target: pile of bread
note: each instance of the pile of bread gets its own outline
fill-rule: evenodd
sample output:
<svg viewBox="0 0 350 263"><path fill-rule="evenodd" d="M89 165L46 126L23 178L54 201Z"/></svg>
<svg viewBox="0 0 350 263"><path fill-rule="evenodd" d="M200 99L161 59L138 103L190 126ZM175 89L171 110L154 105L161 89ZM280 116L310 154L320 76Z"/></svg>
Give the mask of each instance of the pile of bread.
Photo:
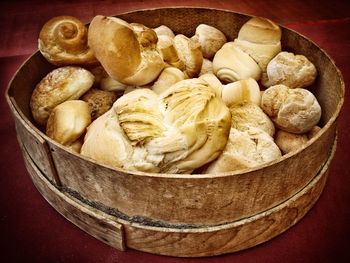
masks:
<svg viewBox="0 0 350 263"><path fill-rule="evenodd" d="M253 17L242 26L237 37L230 42L223 32L210 25L199 24L193 37L175 33L165 25L150 29L142 24L130 23L118 18L97 15L92 21L88 28L76 18L68 16L55 17L44 24L39 37L39 49L43 56L58 67L39 82L32 93L30 105L34 121L46 129L46 135L71 150L110 166L129 170L162 173L211 173L226 172L253 167L276 160L284 154L298 150L321 129L317 126L321 116L321 108L315 96L306 88L315 81L317 73L315 66L304 56L282 51L281 42L281 27L266 18Z"/></svg>

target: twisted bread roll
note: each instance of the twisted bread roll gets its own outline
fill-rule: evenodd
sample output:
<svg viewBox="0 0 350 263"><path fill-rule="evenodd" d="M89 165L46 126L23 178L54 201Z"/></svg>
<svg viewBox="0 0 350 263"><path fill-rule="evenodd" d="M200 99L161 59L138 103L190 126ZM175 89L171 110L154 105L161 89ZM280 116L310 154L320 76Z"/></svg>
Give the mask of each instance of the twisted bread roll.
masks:
<svg viewBox="0 0 350 263"><path fill-rule="evenodd" d="M98 63L92 51L87 44L88 36L88 31L85 25L77 18L70 16L59 16L53 18L46 22L40 32L38 42L38 47L41 53L47 60L53 64L61 66L66 65L90 65Z"/></svg>
<svg viewBox="0 0 350 263"><path fill-rule="evenodd" d="M90 89L94 82L94 76L89 71L79 67L66 66L66 67L57 68L48 74L38 83L33 92L31 97L30 104L31 111L35 121L39 124L45 125L52 110L58 105L67 100L73 100L77 99Z"/></svg>
<svg viewBox="0 0 350 263"><path fill-rule="evenodd" d="M92 123L88 130L82 149L82 154L103 162L112 166L133 170L153 172L178 173L189 173L202 165L215 159L225 147L230 127L230 114L228 109L206 81L198 79L189 79L180 81L159 95L148 89L138 89L124 95L115 102L112 109Z"/></svg>
<svg viewBox="0 0 350 263"><path fill-rule="evenodd" d="M93 50L97 58L110 76L114 79L120 82L128 85L141 86L149 83L155 80L164 67L164 63L162 58L156 48L157 36L153 30L139 24L129 24L121 19L113 17L107 17L98 15L94 17L90 24L88 38L89 44Z"/></svg>

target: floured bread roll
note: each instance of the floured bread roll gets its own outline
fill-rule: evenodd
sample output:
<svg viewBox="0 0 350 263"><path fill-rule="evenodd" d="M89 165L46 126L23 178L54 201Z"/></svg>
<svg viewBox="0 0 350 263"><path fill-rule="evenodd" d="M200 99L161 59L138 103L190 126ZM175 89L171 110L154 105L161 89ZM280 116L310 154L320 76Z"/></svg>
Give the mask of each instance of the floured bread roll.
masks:
<svg viewBox="0 0 350 263"><path fill-rule="evenodd" d="M221 96L223 100L228 107L235 104L244 104L250 102L252 102L258 105L260 105L261 95L260 89L258 84L254 79L250 78L248 79L242 80L231 83L224 85L223 86L222 90L222 94Z"/></svg>
<svg viewBox="0 0 350 263"><path fill-rule="evenodd" d="M228 42L222 46L222 47L215 55L213 61L213 70L216 76L222 81L228 83L244 79L252 78L256 80L260 78L261 74L261 70L257 63L246 53L239 48L237 48L232 42Z"/></svg>
<svg viewBox="0 0 350 263"><path fill-rule="evenodd" d="M162 25L156 28L154 28L154 30L159 38L159 36L168 36L172 38L176 37L175 36L175 35L172 30L168 27L164 25Z"/></svg>
<svg viewBox="0 0 350 263"><path fill-rule="evenodd" d="M160 75L151 88L155 93L159 94L169 88L174 84L180 81L185 79L185 75L182 71L175 67L166 67L161 73Z"/></svg>
<svg viewBox="0 0 350 263"><path fill-rule="evenodd" d="M96 57L110 76L117 81L127 85L141 86L149 83L155 80L164 67L163 59L156 48L157 36L155 32L151 29L139 24L129 24L121 19L113 17L107 17L98 15L94 17L89 27L88 41L95 54Z"/></svg>
<svg viewBox="0 0 350 263"><path fill-rule="evenodd" d="M79 100L69 100L71 101L66 101L54 108L49 117L47 124L46 130L46 134L51 138L61 144L67 146L76 151L79 152L80 144L78 140L85 132L87 127L91 122L90 111L88 104L86 102Z"/></svg>
<svg viewBox="0 0 350 263"><path fill-rule="evenodd" d="M315 81L317 74L316 68L305 56L301 55L295 55L289 52L280 52L276 57L271 60L267 67L267 77L262 79L262 84L267 87L272 86L278 84L282 84L287 86L290 88L301 88L306 87L310 85Z"/></svg>
<svg viewBox="0 0 350 263"><path fill-rule="evenodd" d="M92 123L88 129L82 149L82 154L113 166L133 170L152 172L177 173L190 173L195 169L217 158L224 148L226 144L230 127L230 113L228 109L208 83L200 79L188 79L177 83L159 95L149 89L138 89L124 95L115 102L112 109Z"/></svg>
<svg viewBox="0 0 350 263"><path fill-rule="evenodd" d="M241 131L247 131L252 127L261 129L272 137L273 137L275 132L275 128L273 123L270 119L257 104L253 103L247 103L243 104L236 104L230 107L229 107L231 114L232 118L231 125L232 127Z"/></svg>
<svg viewBox="0 0 350 263"><path fill-rule="evenodd" d="M98 62L88 44L88 31L85 25L77 18L70 16L59 16L51 19L45 23L40 32L38 42L38 47L40 52L47 60L53 64L61 66L68 65L88 65L97 64Z"/></svg>
<svg viewBox="0 0 350 263"><path fill-rule="evenodd" d="M267 162L275 160L282 156L278 147L274 142L272 137L260 129L252 127L245 131L240 131L234 128L231 128L228 142L222 154L207 167L202 173L208 173L213 174L223 172L228 172L248 168L252 168Z"/></svg>
<svg viewBox="0 0 350 263"><path fill-rule="evenodd" d="M181 61L184 63L185 67L184 72L187 77L190 78L198 77L200 71L202 66L203 61L203 57L201 49L201 47L198 41L189 38L181 34L179 34L174 37L174 45Z"/></svg>
<svg viewBox="0 0 350 263"><path fill-rule="evenodd" d="M77 99L90 89L94 82L94 76L89 71L79 67L68 66L64 67L58 68L48 74L38 83L33 92L31 97L30 104L31 111L35 121L39 124L45 125L48 118L53 108L65 101Z"/></svg>
<svg viewBox="0 0 350 263"><path fill-rule="evenodd" d="M272 120L278 128L288 132L300 134L308 132L319 122L321 115L321 108L315 96L308 90L299 88L291 89L284 85L276 85L266 89L262 96L261 106L264 111Z"/></svg>
<svg viewBox="0 0 350 263"><path fill-rule="evenodd" d="M160 52L163 58L164 62L170 66L175 67L183 71L186 69L184 61L180 59L178 52L175 47L174 40L175 39L167 35L161 35L159 36L158 37L157 48Z"/></svg>
<svg viewBox="0 0 350 263"><path fill-rule="evenodd" d="M279 26L270 20L265 18L257 17L253 17L241 27L238 36L234 41L233 45L239 48L253 58L258 64L264 73L268 64L272 58L278 54L281 50L281 30Z"/></svg>
<svg viewBox="0 0 350 263"><path fill-rule="evenodd" d="M92 120L94 120L105 113L106 112L110 109L117 98L117 94L115 92L96 89L91 89L85 93L80 99L88 103L90 109L91 115Z"/></svg>
<svg viewBox="0 0 350 263"><path fill-rule="evenodd" d="M213 58L215 54L227 41L226 36L221 31L216 28L209 25L203 24L201 24L196 27L195 35L192 38L197 40L199 43L201 47L202 53L204 58L211 59Z"/></svg>

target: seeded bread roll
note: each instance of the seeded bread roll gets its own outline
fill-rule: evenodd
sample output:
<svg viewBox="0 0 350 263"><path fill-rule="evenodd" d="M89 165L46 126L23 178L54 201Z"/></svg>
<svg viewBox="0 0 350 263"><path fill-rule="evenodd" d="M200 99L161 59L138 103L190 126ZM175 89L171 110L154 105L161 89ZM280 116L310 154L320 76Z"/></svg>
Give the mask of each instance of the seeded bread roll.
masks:
<svg viewBox="0 0 350 263"><path fill-rule="evenodd" d="M42 55L51 63L59 66L70 65L88 65L99 64L88 44L88 31L85 25L77 18L70 16L58 16L51 19L45 23L40 32L38 42L38 48Z"/></svg>
<svg viewBox="0 0 350 263"><path fill-rule="evenodd" d="M157 36L153 30L139 24L132 25L121 19L113 17L107 17L98 15L94 17L89 27L88 38L89 44L93 50L96 57L110 76L114 79L124 84L129 85L141 86L150 83L156 79L164 67L163 59L156 48Z"/></svg>
<svg viewBox="0 0 350 263"><path fill-rule="evenodd" d="M52 110L58 105L68 100L74 100L80 98L86 91L90 89L94 82L94 76L89 71L79 67L66 66L66 67L57 68L48 74L38 83L33 92L31 97L30 104L31 111L35 121L39 124L45 125Z"/></svg>

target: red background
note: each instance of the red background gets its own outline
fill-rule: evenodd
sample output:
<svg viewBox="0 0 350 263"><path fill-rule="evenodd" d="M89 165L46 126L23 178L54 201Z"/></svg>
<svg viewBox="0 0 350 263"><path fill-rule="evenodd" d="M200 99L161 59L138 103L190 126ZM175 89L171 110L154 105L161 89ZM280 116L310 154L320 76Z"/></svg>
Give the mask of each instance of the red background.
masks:
<svg viewBox="0 0 350 263"><path fill-rule="evenodd" d="M0 143L1 147L0 204L0 258L1 262L172 262L350 262L350 173L349 169L350 159L349 141L350 123L348 93L346 93L345 103L338 124L338 148L330 168L330 174L325 188L319 200L310 212L296 225L281 235L259 246L236 253L208 258L184 259L153 255L129 249L125 252L118 251L93 238L62 217L46 202L33 185L25 168L16 138L12 116L2 94L0 98ZM37 39L41 26L50 18L57 15L73 15L88 23L97 14L112 15L122 12L152 7L185 6L211 7L230 10L269 18L280 24L293 29L311 39L327 52L335 61L342 73L346 84L350 82L350 5L345 1L241 1L167 0L137 1L13 1L0 3L0 88L3 95L9 81L24 60L37 49Z"/></svg>

